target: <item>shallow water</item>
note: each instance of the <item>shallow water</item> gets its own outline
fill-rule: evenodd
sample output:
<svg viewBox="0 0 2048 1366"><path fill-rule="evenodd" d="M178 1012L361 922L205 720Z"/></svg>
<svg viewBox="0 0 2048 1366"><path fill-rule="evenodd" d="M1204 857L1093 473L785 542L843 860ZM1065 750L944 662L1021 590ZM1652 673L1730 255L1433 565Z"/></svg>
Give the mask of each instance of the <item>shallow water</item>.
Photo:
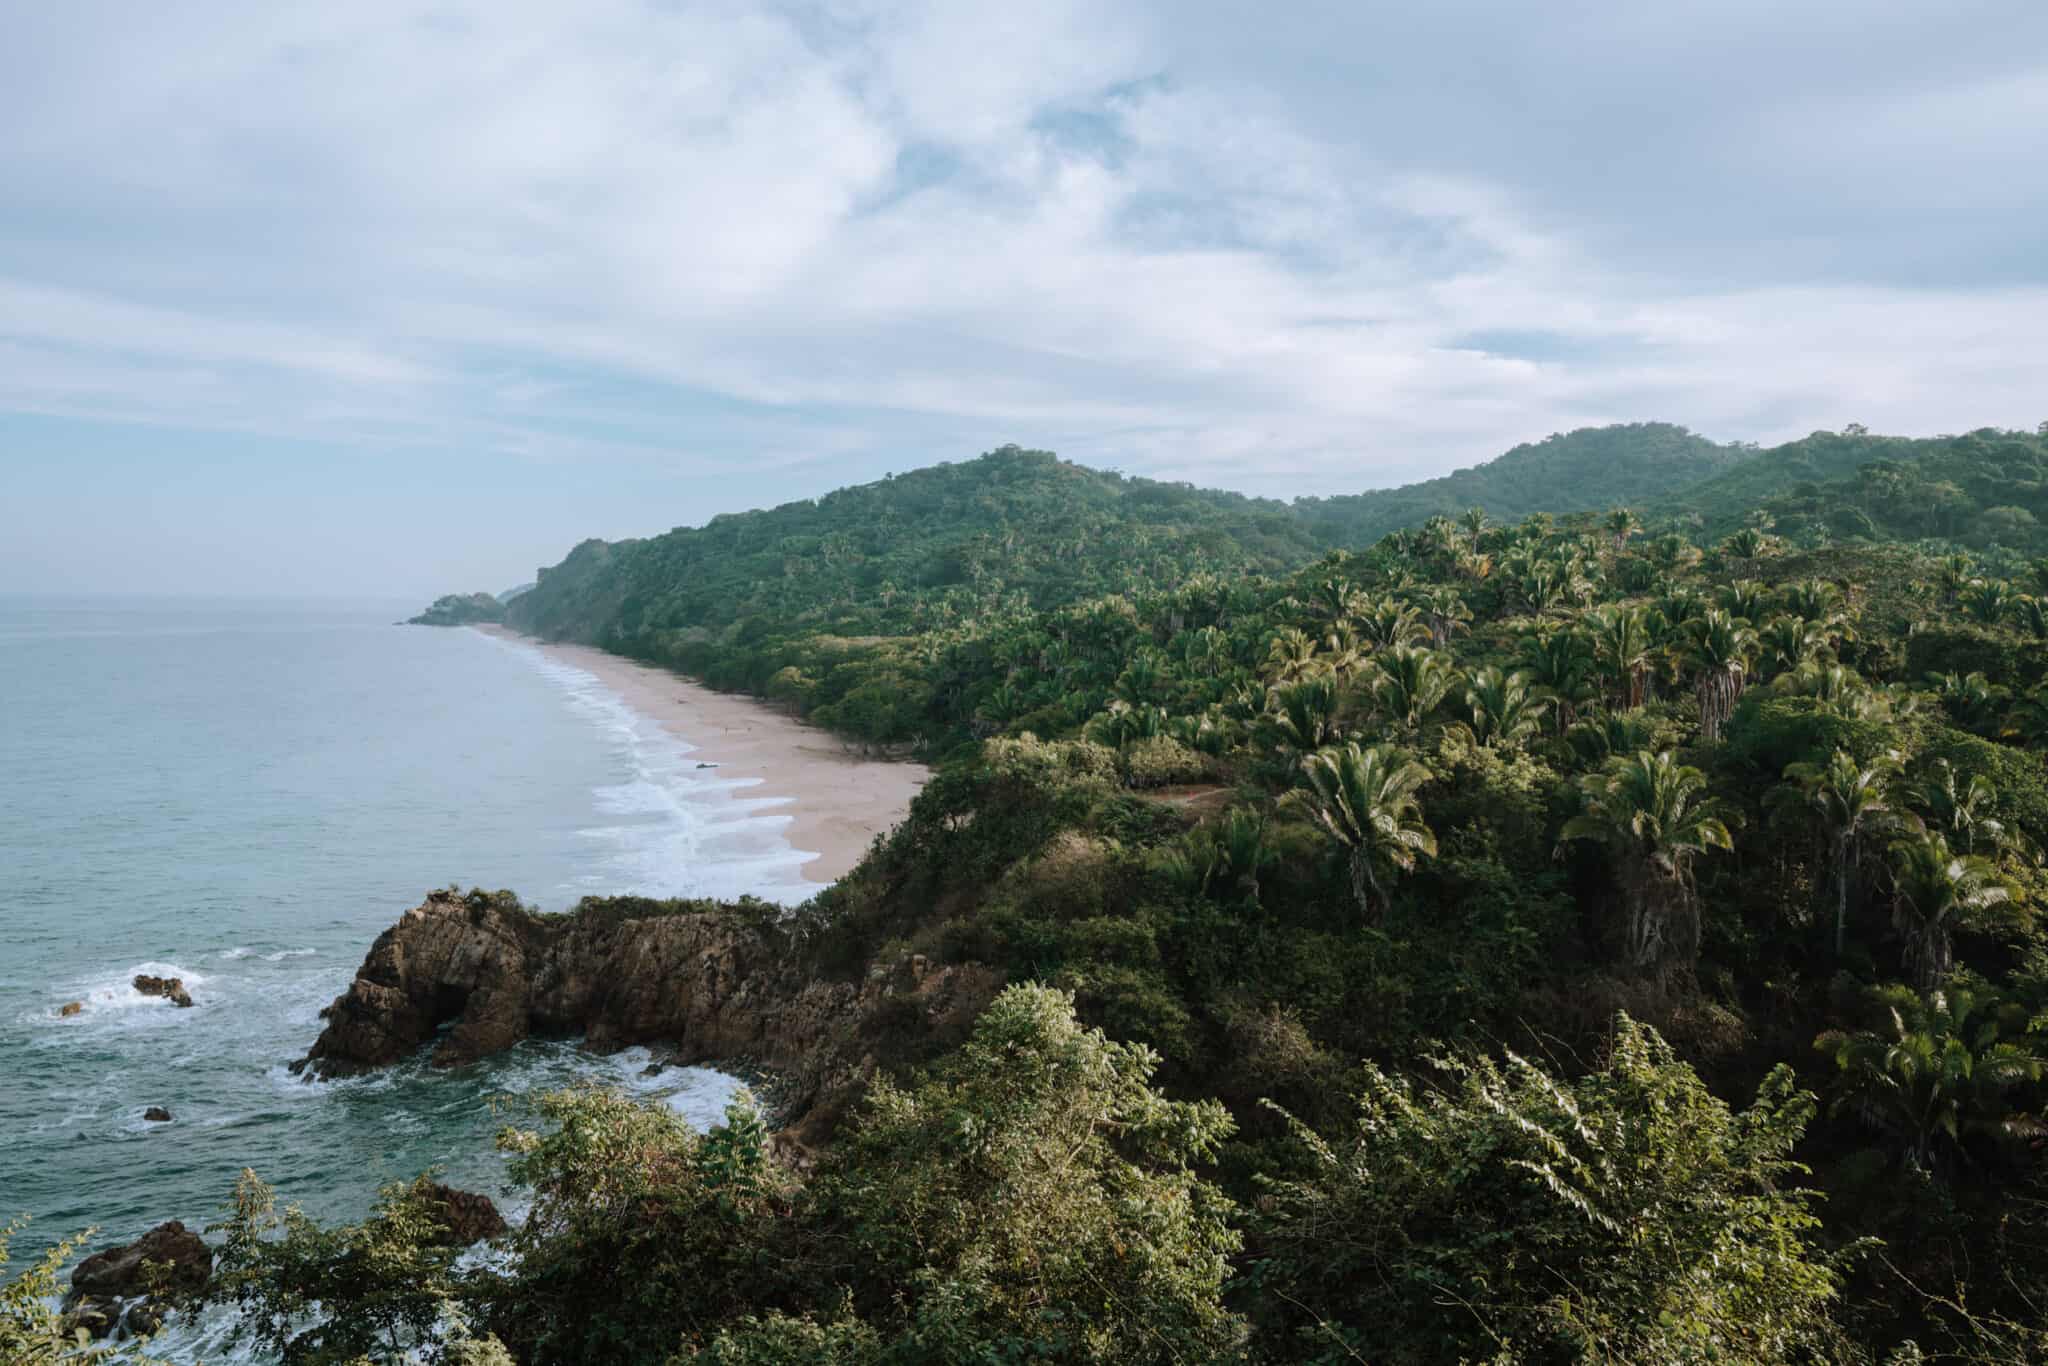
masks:
<svg viewBox="0 0 2048 1366"><path fill-rule="evenodd" d="M175 1217L195 1227L215 1219L245 1165L318 1216L359 1216L378 1185L438 1166L456 1184L504 1195L503 1167L489 1140L505 1117L493 1103L592 1074L668 1102L698 1123L717 1117L737 1084L702 1068L644 1078L645 1049L597 1059L566 1043L534 1043L471 1068L435 1073L416 1062L346 1083L304 1083L286 1070L319 1032L318 1010L345 988L372 939L429 888L454 882L512 888L543 909L562 909L589 892L801 898L811 892L774 802L750 799L583 672L475 631L392 627L404 604L60 603L0 599L0 1195L0 1217L36 1216L15 1252L32 1256L51 1238L98 1225L102 1245ZM183 977L196 1005L185 1011L134 993L129 980L141 972ZM173 1111L169 1125L141 1119L151 1104Z"/></svg>

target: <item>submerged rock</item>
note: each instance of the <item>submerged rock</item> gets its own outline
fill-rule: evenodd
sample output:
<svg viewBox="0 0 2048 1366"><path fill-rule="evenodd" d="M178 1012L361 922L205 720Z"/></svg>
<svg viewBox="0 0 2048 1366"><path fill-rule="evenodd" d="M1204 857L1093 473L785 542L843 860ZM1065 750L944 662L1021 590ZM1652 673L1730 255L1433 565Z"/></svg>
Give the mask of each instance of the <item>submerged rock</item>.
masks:
<svg viewBox="0 0 2048 1366"><path fill-rule="evenodd" d="M157 1123L172 1122L173 1116L169 1110L160 1106L151 1106L145 1112L143 1117L145 1121Z"/></svg>
<svg viewBox="0 0 2048 1366"><path fill-rule="evenodd" d="M59 1012L60 1017L71 1017L79 1015L83 1010L83 1002L73 1000L62 1005Z"/></svg>
<svg viewBox="0 0 2048 1366"><path fill-rule="evenodd" d="M189 1008L194 1004L181 978L173 977L169 978L143 974L135 977L132 983L133 989L143 995L169 999L175 1006Z"/></svg>

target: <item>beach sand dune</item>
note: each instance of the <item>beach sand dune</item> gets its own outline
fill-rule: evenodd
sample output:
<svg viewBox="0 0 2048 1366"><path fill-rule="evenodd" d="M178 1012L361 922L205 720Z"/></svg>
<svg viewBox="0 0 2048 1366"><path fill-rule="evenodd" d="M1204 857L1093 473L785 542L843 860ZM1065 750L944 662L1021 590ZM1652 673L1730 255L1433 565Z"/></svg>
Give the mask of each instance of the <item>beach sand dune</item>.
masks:
<svg viewBox="0 0 2048 1366"><path fill-rule="evenodd" d="M474 629L530 645L556 660L592 674L636 712L657 722L694 748L693 759L718 766L722 777L759 780L748 796L790 798L787 837L792 846L815 855L802 866L803 877L824 884L838 879L857 864L875 837L895 827L930 774L922 764L866 758L850 753L838 739L753 698L714 691L688 678L587 646L543 642L499 626L481 625Z"/></svg>

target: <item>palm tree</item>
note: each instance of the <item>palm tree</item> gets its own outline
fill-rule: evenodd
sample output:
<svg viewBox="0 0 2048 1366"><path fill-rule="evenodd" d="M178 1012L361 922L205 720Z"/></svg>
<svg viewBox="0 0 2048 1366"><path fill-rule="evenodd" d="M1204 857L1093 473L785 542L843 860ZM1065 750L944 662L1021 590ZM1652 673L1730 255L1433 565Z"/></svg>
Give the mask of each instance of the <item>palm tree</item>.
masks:
<svg viewBox="0 0 2048 1366"><path fill-rule="evenodd" d="M1439 649L1447 647L1452 633L1471 620L1472 613L1456 590L1445 586L1433 586L1415 595L1415 603L1427 627L1432 644Z"/></svg>
<svg viewBox="0 0 2048 1366"><path fill-rule="evenodd" d="M1316 675L1274 688L1268 694L1267 729L1281 748L1297 755L1309 754L1340 738L1337 720L1342 701L1335 682L1329 675Z"/></svg>
<svg viewBox="0 0 2048 1366"><path fill-rule="evenodd" d="M1427 635L1429 629L1420 621L1420 614L1413 608L1388 597L1375 600L1354 615L1360 637L1376 648L1385 649L1396 645L1413 642Z"/></svg>
<svg viewBox="0 0 2048 1366"><path fill-rule="evenodd" d="M1275 632L1268 647L1267 667L1274 676L1283 680L1298 678L1311 669L1319 646L1316 639L1297 627L1282 627Z"/></svg>
<svg viewBox="0 0 2048 1366"><path fill-rule="evenodd" d="M1753 623L1761 619L1767 600L1767 589L1761 582L1751 579L1738 579L1724 586L1719 595L1719 605L1732 616Z"/></svg>
<svg viewBox="0 0 2048 1366"><path fill-rule="evenodd" d="M1703 795L1707 781L1700 770L1678 763L1673 754L1641 752L1611 760L1603 772L1581 778L1583 809L1563 826L1560 841L1597 840L1609 847L1626 907L1626 959L1640 973L1690 972L1698 957L1699 917L1691 876L1692 859L1711 849L1732 850L1732 840L1719 803Z"/></svg>
<svg viewBox="0 0 2048 1366"><path fill-rule="evenodd" d="M1260 873L1278 859L1278 852L1266 841L1266 819L1247 807L1235 807L1216 826L1199 829L1168 856L1167 870L1200 896L1229 891L1256 905L1260 897Z"/></svg>
<svg viewBox="0 0 2048 1366"><path fill-rule="evenodd" d="M1772 677L1797 669L1811 661L1827 648L1827 639L1823 630L1804 616L1781 614L1770 619L1757 633L1760 666Z"/></svg>
<svg viewBox="0 0 2048 1366"><path fill-rule="evenodd" d="M1947 759L1936 759L1928 777L1913 792L1917 802L1925 812L1930 826L1952 838L1964 854L1974 854L1981 839L1993 852L2006 843L2006 826L1991 814L1996 800L1995 786L1982 775L1973 773L1964 779Z"/></svg>
<svg viewBox="0 0 2048 1366"><path fill-rule="evenodd" d="M1787 585L1782 591L1786 609L1827 631L1831 631L1847 619L1847 610L1843 593L1838 585L1823 580L1810 578Z"/></svg>
<svg viewBox="0 0 2048 1366"><path fill-rule="evenodd" d="M1647 614L1641 606L1616 606L1589 612L1584 620L1594 643L1597 658L1609 678L1614 682L1620 710L1632 710L1642 705L1653 647L1649 632Z"/></svg>
<svg viewBox="0 0 2048 1366"><path fill-rule="evenodd" d="M1974 580L1963 595L1963 604L1970 617L1983 624L1994 625L1998 623L2012 610L2019 595L2007 581L1996 579Z"/></svg>
<svg viewBox="0 0 2048 1366"><path fill-rule="evenodd" d="M1458 677L1448 657L1422 646L1398 645L1375 656L1381 671L1371 684L1372 695L1389 714L1411 729L1418 729L1444 700Z"/></svg>
<svg viewBox="0 0 2048 1366"><path fill-rule="evenodd" d="M1966 554L1955 552L1943 558L1937 566L1938 581L1942 590L1944 604L1955 604L1963 589L1970 584L1974 576L1974 564Z"/></svg>
<svg viewBox="0 0 2048 1366"><path fill-rule="evenodd" d="M1369 917L1387 905L1382 873L1412 871L1420 857L1434 856L1438 847L1433 833L1425 823L1416 793L1431 778L1431 772L1390 745L1361 749L1354 742L1306 756L1302 763L1303 786L1289 794L1288 801L1305 809L1348 852L1351 889L1363 913Z"/></svg>
<svg viewBox="0 0 2048 1366"><path fill-rule="evenodd" d="M1540 695L1549 699L1556 708L1559 734L1576 721L1578 708L1598 699L1594 682L1595 662L1592 641L1580 630L1545 624L1521 639L1522 660Z"/></svg>
<svg viewBox="0 0 2048 1366"><path fill-rule="evenodd" d="M2020 594L2013 601L2012 614L2017 623L2035 640L2048 640L2048 599L2028 594Z"/></svg>
<svg viewBox="0 0 2048 1366"><path fill-rule="evenodd" d="M1617 554L1624 551L1630 538L1642 529L1642 523L1634 512L1626 507L1616 507L1607 514L1604 524L1605 530L1612 539Z"/></svg>
<svg viewBox="0 0 2048 1366"><path fill-rule="evenodd" d="M1894 924L1905 941L1904 962L1909 977L1923 991L1933 990L1948 975L1953 963L1952 935L1955 924L1972 914L2006 902L2011 893L1995 879L1995 866L1984 856L1954 853L1943 832L1930 831L1893 842Z"/></svg>
<svg viewBox="0 0 2048 1366"><path fill-rule="evenodd" d="M1504 675L1498 667L1488 665L1471 675L1463 698L1471 716L1468 730L1476 744L1488 748L1504 745L1516 749L1540 728L1549 701L1532 691L1528 675L1518 671Z"/></svg>
<svg viewBox="0 0 2048 1366"><path fill-rule="evenodd" d="M1726 537L1721 544L1722 551L1729 556L1744 559L1755 559L1765 554L1771 546L1771 538L1756 527L1745 527Z"/></svg>
<svg viewBox="0 0 2048 1366"><path fill-rule="evenodd" d="M1700 707L1703 739L1709 743L1717 741L1741 694L1756 644L1756 633L1742 621L1716 608L1685 624L1684 653L1696 668L1696 690Z"/></svg>
<svg viewBox="0 0 2048 1366"><path fill-rule="evenodd" d="M1786 768L1783 776L1790 786L1773 795L1782 803L1795 802L1815 820L1830 851L1835 892L1834 951L1838 959L1844 953L1850 888L1859 859L1859 843L1863 834L1897 828L1903 821L1891 808L1891 786L1901 770L1898 757L1889 753L1865 767L1848 752L1838 748L1826 763L1794 763Z"/></svg>
<svg viewBox="0 0 2048 1366"><path fill-rule="evenodd" d="M1482 536L1491 524L1483 507L1475 506L1466 511L1459 520L1469 538L1471 550L1476 553L1479 549Z"/></svg>
<svg viewBox="0 0 2048 1366"><path fill-rule="evenodd" d="M1879 1028L1855 1032L1829 1031L1815 1039L1816 1049L1832 1058L1840 1072L1830 1112L1852 1112L1867 1126L1892 1135L1902 1146L1901 1155L1910 1167L1925 1170L1936 1156L1938 1142L1958 1152L1966 1136L1983 1132L2005 1137L2037 1137L2042 1129L2038 1121L2013 1115L2004 1099L2015 1087L2042 1079L2043 1061L2027 1047L2000 1036L2009 1030L2017 1034L2019 1021L2002 1018L1997 1003L1966 989L1922 994L1897 984L1873 989L1871 996L1882 1012Z"/></svg>

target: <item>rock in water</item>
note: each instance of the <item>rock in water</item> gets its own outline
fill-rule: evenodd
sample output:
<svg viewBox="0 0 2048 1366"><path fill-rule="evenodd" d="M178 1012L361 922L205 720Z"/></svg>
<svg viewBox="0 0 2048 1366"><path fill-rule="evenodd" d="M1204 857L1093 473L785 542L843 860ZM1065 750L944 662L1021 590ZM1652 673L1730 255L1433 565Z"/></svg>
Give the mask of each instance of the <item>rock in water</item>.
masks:
<svg viewBox="0 0 2048 1366"><path fill-rule="evenodd" d="M156 1292L173 1299L202 1291L211 1279L212 1253L203 1240L177 1220L156 1227L131 1244L110 1248L85 1259L73 1270L70 1291L65 1300L66 1322L98 1338L124 1327L135 1332L153 1331L161 1322L167 1307L156 1298ZM144 1268L146 1263L164 1264L160 1281ZM122 1302L147 1296L128 1309L124 1320Z"/></svg>
<svg viewBox="0 0 2048 1366"><path fill-rule="evenodd" d="M194 1003L187 991L181 978L173 977L168 978L143 974L135 977L132 983L133 989L142 995L168 998L175 1006L187 1008L192 1007Z"/></svg>
<svg viewBox="0 0 2048 1366"><path fill-rule="evenodd" d="M171 1122L173 1118L172 1114L165 1107L153 1106L146 1110L143 1117L146 1122L160 1123Z"/></svg>
<svg viewBox="0 0 2048 1366"><path fill-rule="evenodd" d="M420 1188L447 1231L446 1243L455 1246L467 1246L483 1240L497 1237L507 1232L507 1225L491 1199L483 1194L464 1191L433 1182L422 1182Z"/></svg>
<svg viewBox="0 0 2048 1366"><path fill-rule="evenodd" d="M83 1009L83 1003L79 1001L72 1001L64 1004L60 1009L60 1017L71 1017L79 1015Z"/></svg>

